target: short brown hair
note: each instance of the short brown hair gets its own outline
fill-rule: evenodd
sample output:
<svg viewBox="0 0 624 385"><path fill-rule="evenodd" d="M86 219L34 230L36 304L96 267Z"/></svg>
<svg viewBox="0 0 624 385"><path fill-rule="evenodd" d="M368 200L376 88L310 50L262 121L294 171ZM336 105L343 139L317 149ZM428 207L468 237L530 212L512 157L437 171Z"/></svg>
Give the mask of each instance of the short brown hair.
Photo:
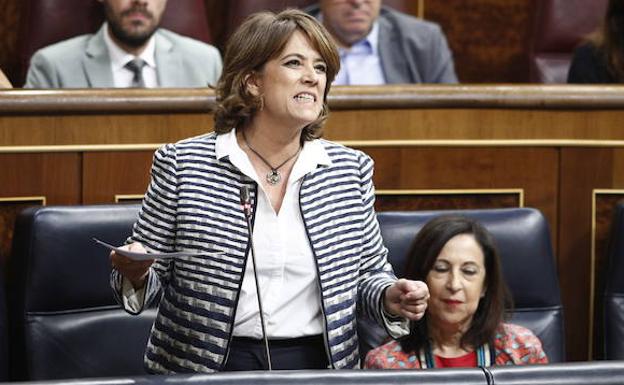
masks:
<svg viewBox="0 0 624 385"><path fill-rule="evenodd" d="M485 294L479 303L470 326L460 341L462 347L471 347L475 348L486 343L492 343L498 328L505 318L505 310L511 310L513 303L511 296L503 277L500 259L493 237L480 223L473 219L457 215L446 215L437 217L428 222L417 235L410 251L404 278L425 281L428 274L433 268L438 256L443 248L450 239L461 234L472 234L484 254L484 263L486 272L485 285ZM401 346L406 351L417 351L428 344L430 338L428 330L426 313L424 321L411 323L409 335L401 340Z"/></svg>
<svg viewBox="0 0 624 385"><path fill-rule="evenodd" d="M262 97L253 95L247 90L246 79L255 72L261 71L265 63L279 55L294 32L299 31L304 34L326 63L326 75L327 81L325 90L322 110L318 118L303 129L301 141L310 140L321 137L323 125L328 116L327 96L332 82L340 67L340 58L332 37L315 18L299 10L288 9L277 14L269 12L262 12L250 15L231 37L227 44L224 57L223 72L216 89L217 106L214 114L215 130L218 134L229 132L234 127L242 128L247 125L262 105Z"/></svg>

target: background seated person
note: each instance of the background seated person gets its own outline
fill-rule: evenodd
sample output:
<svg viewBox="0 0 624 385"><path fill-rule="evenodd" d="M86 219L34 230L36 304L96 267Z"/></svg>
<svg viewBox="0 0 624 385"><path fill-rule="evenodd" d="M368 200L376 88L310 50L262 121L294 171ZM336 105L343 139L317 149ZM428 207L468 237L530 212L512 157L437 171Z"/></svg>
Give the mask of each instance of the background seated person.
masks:
<svg viewBox="0 0 624 385"><path fill-rule="evenodd" d="M204 43L158 27L167 2L166 0L97 0L103 3L106 21L96 34L86 34L57 43L39 50L33 55L27 75L25 88L67 88L154 87L203 87L216 84L221 72L221 56L216 48Z"/></svg>
<svg viewBox="0 0 624 385"><path fill-rule="evenodd" d="M428 309L422 322L411 322L409 335L397 341L392 341L369 352L366 358L365 368L390 368L395 369L445 367L469 367L499 365L517 365L548 362L538 337L524 327L503 322L505 305L511 303L511 297L502 276L499 256L492 237L483 226L471 219L459 216L442 216L429 221L418 234L411 249L406 270L406 278L424 280L429 287L430 297Z"/></svg>
<svg viewBox="0 0 624 385"><path fill-rule="evenodd" d="M318 5L306 9L310 13L320 19L338 43L341 61L341 68L333 85L373 85L397 83L454 83L458 81L455 73L452 55L443 32L437 24L419 19L386 7L381 7L381 0L321 0Z"/></svg>
<svg viewBox="0 0 624 385"><path fill-rule="evenodd" d="M575 50L568 74L568 83L624 83L624 2L620 0L609 0L604 22L601 28L597 31L583 44Z"/></svg>

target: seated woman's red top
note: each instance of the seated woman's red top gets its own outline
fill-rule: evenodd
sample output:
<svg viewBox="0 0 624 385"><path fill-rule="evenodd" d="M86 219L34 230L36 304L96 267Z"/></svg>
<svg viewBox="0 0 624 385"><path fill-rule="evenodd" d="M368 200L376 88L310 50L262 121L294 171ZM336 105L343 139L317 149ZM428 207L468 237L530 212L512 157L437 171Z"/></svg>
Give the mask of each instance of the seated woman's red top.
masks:
<svg viewBox="0 0 624 385"><path fill-rule="evenodd" d="M543 350L541 342L530 330L518 325L510 324L502 324L497 333L494 341L495 361L495 365L522 365L529 364L548 363L547 357ZM391 341L372 350L367 354L364 366L366 368L393 369L420 369L421 365L418 352L404 352L401 347L398 341ZM438 362L436 358L436 366Z"/></svg>
<svg viewBox="0 0 624 385"><path fill-rule="evenodd" d="M467 354L457 357L447 358L436 355L434 356L435 362L435 366L439 368L460 367L477 367L477 355L474 351Z"/></svg>

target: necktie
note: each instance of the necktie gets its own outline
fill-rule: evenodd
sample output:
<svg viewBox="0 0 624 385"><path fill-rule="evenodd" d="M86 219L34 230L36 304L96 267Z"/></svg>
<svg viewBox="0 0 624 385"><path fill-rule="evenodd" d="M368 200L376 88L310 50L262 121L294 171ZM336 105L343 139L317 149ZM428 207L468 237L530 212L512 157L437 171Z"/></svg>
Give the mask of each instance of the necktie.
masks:
<svg viewBox="0 0 624 385"><path fill-rule="evenodd" d="M145 86L144 80L142 72L143 67L147 64L145 61L139 58L136 58L126 63L125 68L126 68L133 72L133 77L131 87L136 88L144 88Z"/></svg>

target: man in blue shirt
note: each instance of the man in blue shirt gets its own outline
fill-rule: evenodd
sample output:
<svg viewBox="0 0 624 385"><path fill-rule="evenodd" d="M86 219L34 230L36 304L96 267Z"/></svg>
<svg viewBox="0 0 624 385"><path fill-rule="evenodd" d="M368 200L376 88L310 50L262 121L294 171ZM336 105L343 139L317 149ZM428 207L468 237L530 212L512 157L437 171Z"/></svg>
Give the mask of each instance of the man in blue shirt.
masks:
<svg viewBox="0 0 624 385"><path fill-rule="evenodd" d="M341 57L341 69L333 84L338 85L370 85L396 83L454 83L458 81L454 70L453 59L443 32L437 24L418 19L409 15L381 6L381 0L320 0L319 5L307 10L320 19L338 43Z"/></svg>

